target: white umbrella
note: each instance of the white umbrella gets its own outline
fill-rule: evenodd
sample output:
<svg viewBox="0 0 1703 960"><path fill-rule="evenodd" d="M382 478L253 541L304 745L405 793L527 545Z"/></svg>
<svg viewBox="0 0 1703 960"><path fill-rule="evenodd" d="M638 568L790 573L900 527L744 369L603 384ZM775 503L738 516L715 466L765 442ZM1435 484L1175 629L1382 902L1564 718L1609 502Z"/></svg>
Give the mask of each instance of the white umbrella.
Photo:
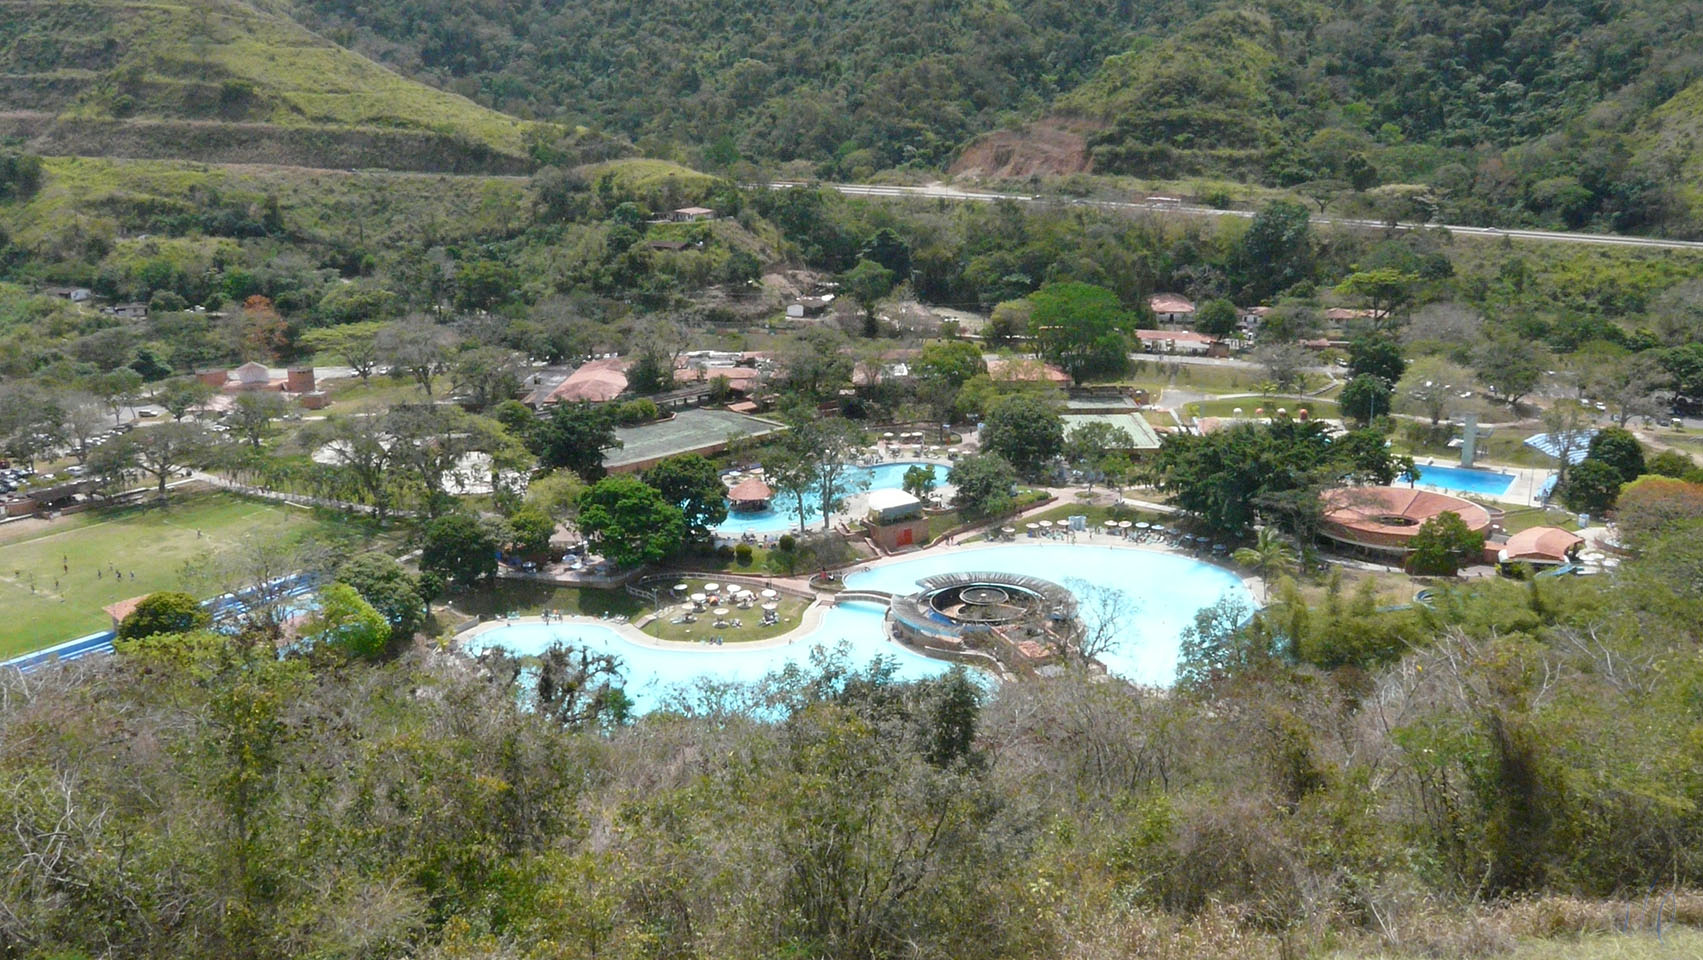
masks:
<svg viewBox="0 0 1703 960"><path fill-rule="evenodd" d="M765 589L761 591L761 596L765 598L773 598L778 595L776 591L772 589L765 588Z"/></svg>
<svg viewBox="0 0 1703 960"><path fill-rule="evenodd" d="M778 609L778 603L772 601L766 602L761 605L762 609L769 611L774 611Z"/></svg>
<svg viewBox="0 0 1703 960"><path fill-rule="evenodd" d="M1016 533L1015 528L1011 526L1002 527L1002 532L1007 533Z"/></svg>
<svg viewBox="0 0 1703 960"><path fill-rule="evenodd" d="M677 583L672 588L675 592L679 592L683 593L689 590L689 586L685 583Z"/></svg>
<svg viewBox="0 0 1703 960"><path fill-rule="evenodd" d="M1042 520L1038 521L1038 525L1042 528L1050 528L1053 526L1053 522L1049 520Z"/></svg>
<svg viewBox="0 0 1703 960"><path fill-rule="evenodd" d="M885 432L883 435L884 439L893 439L896 435L892 432Z"/></svg>
<svg viewBox="0 0 1703 960"><path fill-rule="evenodd" d="M700 592L701 593L692 593L689 598L689 599L695 603L700 604L705 602L707 598L705 594Z"/></svg>
<svg viewBox="0 0 1703 960"><path fill-rule="evenodd" d="M1103 526L1109 528L1116 528L1118 525L1118 521L1112 519L1103 520Z"/></svg>
<svg viewBox="0 0 1703 960"><path fill-rule="evenodd" d="M712 582L706 582L703 586L704 591L707 593L715 593L719 591L720 587L718 583Z"/></svg>
<svg viewBox="0 0 1703 960"><path fill-rule="evenodd" d="M730 612L728 608L722 607L718 607L713 610L713 614L719 617L726 616Z"/></svg>

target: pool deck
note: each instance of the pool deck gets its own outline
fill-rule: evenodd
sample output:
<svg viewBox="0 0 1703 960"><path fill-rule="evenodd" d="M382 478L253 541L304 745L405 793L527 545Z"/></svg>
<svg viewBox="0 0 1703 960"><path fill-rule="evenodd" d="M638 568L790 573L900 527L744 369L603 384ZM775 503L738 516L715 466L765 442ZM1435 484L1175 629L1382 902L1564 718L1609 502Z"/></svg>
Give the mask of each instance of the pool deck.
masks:
<svg viewBox="0 0 1703 960"><path fill-rule="evenodd" d="M1443 488L1427 488L1424 483L1424 467L1432 465L1460 469L1458 460L1436 457L1415 460L1421 471L1420 487L1426 489L1437 489L1457 495L1464 494L1501 503L1522 506L1535 506L1540 502L1538 494L1543 484L1556 471L1545 468L1531 468L1500 465L1481 461L1473 468L1512 475L1514 479L1502 494L1492 495L1468 491L1460 491Z"/></svg>
<svg viewBox="0 0 1703 960"><path fill-rule="evenodd" d="M834 594L818 591L816 598L804 611L798 626L784 634L762 640L729 642L719 646L706 643L664 640L648 634L629 622L615 622L594 617L574 616L552 618L551 622L575 625L597 625L608 629L636 645L659 650L689 650L702 652L751 650L786 647L808 639L817 631L827 610L834 606ZM1189 552L1158 544L1135 544L1120 536L1092 531L1074 534L1069 540L1056 537L1016 538L1012 544L1039 545L1055 542L1062 546L1075 545L1107 546L1183 556L1204 564L1229 568ZM968 544L945 546L884 557L841 572L845 575L915 559L920 553L939 554L971 553L1000 546L1002 542L978 541ZM487 632L512 625L545 623L541 616L483 621L458 634L453 641L458 644ZM1256 577L1238 577L1259 605L1266 602L1264 587Z"/></svg>

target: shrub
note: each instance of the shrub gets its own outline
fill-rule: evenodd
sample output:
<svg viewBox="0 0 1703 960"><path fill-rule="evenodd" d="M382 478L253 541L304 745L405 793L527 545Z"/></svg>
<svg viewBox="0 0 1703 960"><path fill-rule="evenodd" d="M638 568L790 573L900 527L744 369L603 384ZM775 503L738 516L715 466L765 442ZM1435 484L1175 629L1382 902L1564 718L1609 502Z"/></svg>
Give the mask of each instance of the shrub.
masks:
<svg viewBox="0 0 1703 960"><path fill-rule="evenodd" d="M1470 530L1460 516L1453 512L1444 512L1426 520L1412 539L1413 552L1409 558L1409 569L1415 574L1453 576L1462 564L1476 558L1482 553L1484 541L1483 535Z"/></svg>
<svg viewBox="0 0 1703 960"><path fill-rule="evenodd" d="M1574 512L1600 516L1613 508L1618 498L1623 476L1616 467L1606 461L1588 458L1571 469L1561 490L1561 499L1565 506Z"/></svg>
<svg viewBox="0 0 1703 960"><path fill-rule="evenodd" d="M118 639L134 639L161 634L180 634L206 628L211 622L211 617L195 598L185 593L172 591L162 591L147 595L120 623L117 633Z"/></svg>
<svg viewBox="0 0 1703 960"><path fill-rule="evenodd" d="M736 560L741 566L748 566L752 563L753 555L752 547L748 544L744 543L740 543L734 548L734 552Z"/></svg>

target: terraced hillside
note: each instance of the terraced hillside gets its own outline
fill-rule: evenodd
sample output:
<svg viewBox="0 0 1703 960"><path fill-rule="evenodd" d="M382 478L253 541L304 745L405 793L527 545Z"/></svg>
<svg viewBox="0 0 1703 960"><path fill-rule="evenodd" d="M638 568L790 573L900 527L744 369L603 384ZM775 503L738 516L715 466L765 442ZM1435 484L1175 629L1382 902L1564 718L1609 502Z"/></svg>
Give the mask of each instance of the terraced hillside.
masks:
<svg viewBox="0 0 1703 960"><path fill-rule="evenodd" d="M22 139L30 149L43 154L189 159L229 163L271 163L330 168L363 167L453 172L517 173L532 167L528 144L553 142L555 129L521 121L401 76L312 33L286 17L238 0L205 0L193 3L154 3L123 0L0 0L0 136Z"/></svg>

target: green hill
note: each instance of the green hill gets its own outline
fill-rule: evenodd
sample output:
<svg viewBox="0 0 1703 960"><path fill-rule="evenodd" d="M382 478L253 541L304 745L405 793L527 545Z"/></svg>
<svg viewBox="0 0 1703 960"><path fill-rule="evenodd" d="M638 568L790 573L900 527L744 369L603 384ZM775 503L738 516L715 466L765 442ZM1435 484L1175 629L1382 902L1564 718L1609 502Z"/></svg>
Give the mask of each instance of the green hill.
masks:
<svg viewBox="0 0 1703 960"><path fill-rule="evenodd" d="M1703 179L1688 132L1703 118L1695 2L1560 0L1539 4L1470 0L1311 0L1258 5L1182 0L826 0L802 11L776 0L622 0L474 2L460 0L278 0L311 27L419 79L516 115L587 125L633 138L649 153L719 172L803 162L824 178L868 178L893 168L944 170L978 137L997 137L996 153L1026 156L1019 131L1033 132L1038 172L1076 172L1085 153L1055 142L1061 129L1087 136L1095 170L1149 178L1210 177L1281 188L1319 181L1423 185L1429 207L1453 222L1703 235Z"/></svg>
<svg viewBox="0 0 1703 960"><path fill-rule="evenodd" d="M397 74L316 35L286 17L237 0L205 0L188 4L79 0L0 0L0 134L21 138L40 153L278 163L328 167L366 166L421 170L519 172L529 167L528 139L549 141L551 132Z"/></svg>

